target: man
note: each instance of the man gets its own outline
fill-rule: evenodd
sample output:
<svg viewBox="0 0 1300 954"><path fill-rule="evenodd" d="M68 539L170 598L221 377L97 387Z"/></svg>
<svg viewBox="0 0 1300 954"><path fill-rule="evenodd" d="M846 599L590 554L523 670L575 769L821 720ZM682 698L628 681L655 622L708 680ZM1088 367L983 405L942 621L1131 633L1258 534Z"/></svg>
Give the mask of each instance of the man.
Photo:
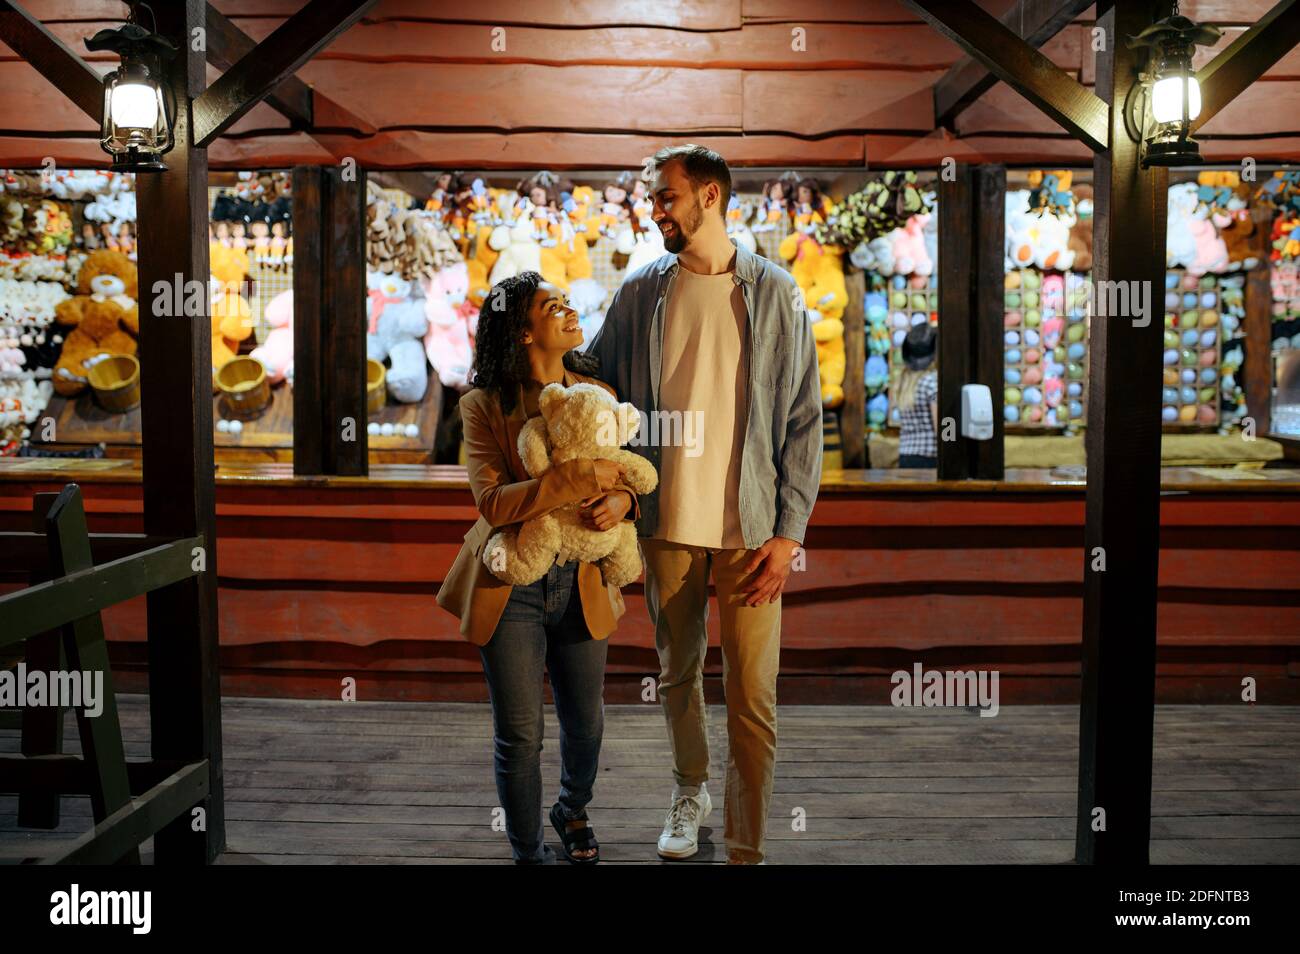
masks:
<svg viewBox="0 0 1300 954"><path fill-rule="evenodd" d="M663 858L686 858L697 852L699 824L712 808L706 785L709 763L702 675L707 640L708 582L711 574L719 602L729 749L724 828L729 863L761 863L774 775L781 596L796 548L801 545L820 481L822 445L820 390L814 340L799 289L786 271L730 242L724 218L731 190L731 174L720 155L697 145L663 148L650 160L655 220L669 254L627 276L612 302L603 325L587 351L600 359L600 376L647 416L650 425L632 449L648 458L661 472L658 491L641 499L638 535L646 570L645 592L660 661L659 690L672 746L676 784L658 850Z"/></svg>

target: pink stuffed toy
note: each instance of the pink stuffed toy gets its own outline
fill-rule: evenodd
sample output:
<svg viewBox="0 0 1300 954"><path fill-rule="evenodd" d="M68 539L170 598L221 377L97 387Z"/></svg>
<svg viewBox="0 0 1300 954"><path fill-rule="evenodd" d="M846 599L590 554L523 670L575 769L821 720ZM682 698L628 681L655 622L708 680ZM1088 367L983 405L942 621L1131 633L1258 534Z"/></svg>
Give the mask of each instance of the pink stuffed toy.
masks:
<svg viewBox="0 0 1300 954"><path fill-rule="evenodd" d="M1187 273L1193 275L1201 275L1207 272L1220 273L1226 270L1228 263L1228 253L1226 244L1208 217L1194 216L1188 221L1188 227L1195 242L1195 253L1193 261L1187 266Z"/></svg>
<svg viewBox="0 0 1300 954"><path fill-rule="evenodd" d="M439 270L432 278L422 278L429 327L424 339L425 350L430 363L444 385L463 391L469 389L468 378L473 356L473 337L477 328L479 312L468 299L469 281L466 263L460 262Z"/></svg>
<svg viewBox="0 0 1300 954"><path fill-rule="evenodd" d="M261 362L266 370L268 381L274 386L287 378L292 382L294 337L293 326L293 291L289 290L279 294L267 304L264 313L265 320L271 329L263 343L251 352L251 356Z"/></svg>
<svg viewBox="0 0 1300 954"><path fill-rule="evenodd" d="M896 229L892 234L894 238L893 249L895 264L895 271L899 274L930 275L933 270L933 263L925 243L924 226L929 219L929 215L911 215L903 229Z"/></svg>

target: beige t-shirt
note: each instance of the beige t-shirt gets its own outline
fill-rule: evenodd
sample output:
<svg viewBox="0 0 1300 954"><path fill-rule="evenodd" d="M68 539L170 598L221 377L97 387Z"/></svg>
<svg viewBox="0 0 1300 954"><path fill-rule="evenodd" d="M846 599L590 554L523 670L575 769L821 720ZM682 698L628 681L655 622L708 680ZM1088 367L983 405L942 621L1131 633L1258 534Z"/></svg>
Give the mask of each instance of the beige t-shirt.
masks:
<svg viewBox="0 0 1300 954"><path fill-rule="evenodd" d="M747 317L742 290L731 271L716 275L702 275L680 267L666 310L660 381L660 411L679 413L661 416L658 427L661 450L658 539L689 545L731 549L745 547L739 516L739 487L747 403Z"/></svg>

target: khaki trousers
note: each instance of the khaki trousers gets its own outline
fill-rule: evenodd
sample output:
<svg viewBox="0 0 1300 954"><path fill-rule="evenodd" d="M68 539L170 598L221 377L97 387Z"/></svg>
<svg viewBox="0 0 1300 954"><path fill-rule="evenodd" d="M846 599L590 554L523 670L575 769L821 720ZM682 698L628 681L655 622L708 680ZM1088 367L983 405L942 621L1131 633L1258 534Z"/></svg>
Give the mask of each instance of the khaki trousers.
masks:
<svg viewBox="0 0 1300 954"><path fill-rule="evenodd" d="M707 648L708 580L712 573L720 610L723 675L729 747L725 794L725 840L730 858L754 863L763 859L766 824L772 794L776 748L776 685L779 666L781 599L750 608L740 590L758 571L746 577L742 571L754 552L746 549L716 549L643 538L639 540L646 567L645 594L661 666L658 688L666 719L674 760L674 774L678 785L696 786L708 779L709 757L702 672Z"/></svg>

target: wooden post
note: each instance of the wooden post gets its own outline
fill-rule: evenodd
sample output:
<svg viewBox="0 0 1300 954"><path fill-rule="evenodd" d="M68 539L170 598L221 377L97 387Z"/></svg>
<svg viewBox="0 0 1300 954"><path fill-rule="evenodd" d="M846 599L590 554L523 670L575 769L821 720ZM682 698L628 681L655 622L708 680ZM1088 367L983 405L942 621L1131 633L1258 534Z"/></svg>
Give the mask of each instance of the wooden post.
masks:
<svg viewBox="0 0 1300 954"><path fill-rule="evenodd" d="M293 470L296 475L326 474L324 443L322 340L323 312L322 304L324 251L322 217L323 168L310 166L297 166L292 171L292 216L294 236L293 304L294 364L293 397Z"/></svg>
<svg viewBox="0 0 1300 954"><path fill-rule="evenodd" d="M939 412L938 479L1003 479L1004 422L1000 413L1003 388L1003 341L1002 337L1005 183L1005 167L956 165L952 178L939 177ZM995 406L993 439L982 442L960 436L961 387L969 382L988 385ZM943 440L945 429L953 432L953 440Z"/></svg>
<svg viewBox="0 0 1300 954"><path fill-rule="evenodd" d="M840 418L842 467L846 469L867 468L865 426L865 404L866 394L864 373L866 343L865 320L865 275L861 270L851 267L846 275L848 300L843 317L846 367L843 387L844 397Z"/></svg>
<svg viewBox="0 0 1300 954"><path fill-rule="evenodd" d="M1130 50L1124 41L1171 12L1168 0L1117 0L1098 6L1097 26L1105 31L1105 49L1097 55L1097 94L1115 107L1110 110L1109 149L1097 152L1094 162L1094 312L1090 320L1090 391L1086 439L1087 471L1081 704L1076 859L1080 863L1147 864L1149 853L1154 706L1160 487L1161 387L1167 186L1167 169L1140 169L1137 144L1126 133L1122 105L1137 76L1143 52ZM1112 287L1128 290L1131 305L1121 314L1099 315ZM1145 289L1149 308L1145 318L1135 315L1130 296Z"/></svg>
<svg viewBox="0 0 1300 954"><path fill-rule="evenodd" d="M1004 460L1005 419L1002 413L1005 368L1003 331L1004 291L1006 168L1000 165L982 165L975 168L973 202L974 224L974 254L972 304L969 314L969 345L971 349L971 382L987 385L991 393L993 413L993 437L986 441L958 439L966 445L969 476L976 479L1001 480L1005 477ZM956 423L960 426L960 395L958 391Z"/></svg>
<svg viewBox="0 0 1300 954"><path fill-rule="evenodd" d="M295 332L294 417L294 472L300 474L367 475L368 449L366 398L365 171L349 167L296 167L293 176L295 252L294 286Z"/></svg>
<svg viewBox="0 0 1300 954"><path fill-rule="evenodd" d="M325 364L325 402L334 439L326 441L328 473L353 476L368 475L368 445L366 389L366 250L365 246L366 172L352 164L324 169L327 201L322 219L329 240L326 251L322 304L327 323L323 352Z"/></svg>
<svg viewBox="0 0 1300 954"><path fill-rule="evenodd" d="M1273 396L1272 322L1272 297L1269 256L1271 249L1270 234L1274 212L1268 207L1259 202L1251 211L1255 232L1251 239L1252 253L1260 258L1259 264L1248 272L1244 291L1245 311L1241 332L1246 339L1244 363L1239 380L1245 394L1247 414L1254 422L1256 437L1264 437L1271 432L1271 407Z"/></svg>
<svg viewBox="0 0 1300 954"><path fill-rule="evenodd" d="M159 32L177 45L179 52L164 74L178 105L173 148L164 158L169 171L138 175L139 258L144 527L147 534L176 539L203 535L205 571L147 596L151 745L154 759L184 762L209 760L209 793L202 801L204 829L195 832L195 819L184 815L156 834L155 851L157 863L203 863L212 861L225 845L216 594L217 563L213 445L213 417L210 319L158 314L151 305L158 300L172 301L173 292L155 296L155 285L171 290L175 282L194 283L206 292L209 275L207 228L207 152L194 146L189 103L205 86L204 53L193 50L192 32L205 26L206 9L202 0L155 5Z"/></svg>
<svg viewBox="0 0 1300 954"><path fill-rule="evenodd" d="M975 281L974 242L974 176L971 166L960 162L950 172L941 172L938 191L938 262L936 266L939 275L938 396L939 429L937 475L940 480L960 480L971 477L968 454L960 437L951 441L943 439L948 420L960 422L962 384L972 380L973 364L972 316Z"/></svg>

